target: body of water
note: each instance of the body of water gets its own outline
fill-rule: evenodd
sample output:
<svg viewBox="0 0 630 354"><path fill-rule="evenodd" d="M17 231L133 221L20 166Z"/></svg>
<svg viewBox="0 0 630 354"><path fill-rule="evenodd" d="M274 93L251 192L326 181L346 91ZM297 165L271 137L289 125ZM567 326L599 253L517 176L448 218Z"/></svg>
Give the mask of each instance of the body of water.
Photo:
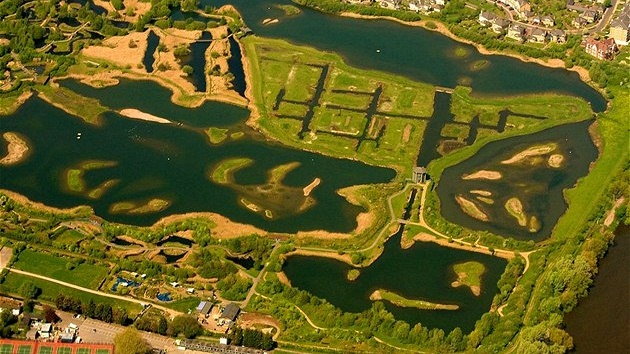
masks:
<svg viewBox="0 0 630 354"><path fill-rule="evenodd" d="M586 175L592 162L596 160L598 152L588 133L588 127L593 121L585 121L551 128L538 133L505 139L490 143L483 147L472 157L454 166L445 169L436 188L441 204L441 213L447 220L475 230L488 230L498 235L511 236L518 239L539 241L549 236L559 217L565 212L567 207L563 191L573 186L578 179ZM549 154L537 161L533 159L527 159L518 164L502 164L501 162L530 147L551 144L556 144L557 148L553 153L562 155L564 159L559 168L551 168L546 162ZM526 215L536 217L539 224L538 229L532 232L528 226L520 226L515 218L509 214L505 207L506 200L515 197L520 199ZM456 201L458 195L474 201L477 205L489 218L488 222L481 221L465 213ZM480 170L497 171L503 176L497 180L462 180L463 176ZM472 191L486 191L492 193L488 197L493 203L479 201L487 197L479 197Z"/></svg>
<svg viewBox="0 0 630 354"><path fill-rule="evenodd" d="M575 354L598 354L603 353L616 354L627 353L630 345L630 283L630 225L620 225L615 233L614 245L610 247L607 254L599 264L599 272L595 279L594 284L587 297L581 300L576 308L565 316L565 320L569 334L574 338Z"/></svg>

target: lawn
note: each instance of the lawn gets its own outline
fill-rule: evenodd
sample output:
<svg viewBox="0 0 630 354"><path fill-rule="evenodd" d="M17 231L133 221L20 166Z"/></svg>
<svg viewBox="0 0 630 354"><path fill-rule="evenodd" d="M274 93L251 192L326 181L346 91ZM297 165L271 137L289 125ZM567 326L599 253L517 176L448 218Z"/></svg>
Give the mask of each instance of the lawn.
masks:
<svg viewBox="0 0 630 354"><path fill-rule="evenodd" d="M187 297L167 303L163 305L180 312L187 313L191 310L192 312L200 304L201 299L197 297Z"/></svg>
<svg viewBox="0 0 630 354"><path fill-rule="evenodd" d="M99 286L100 282L106 277L109 271L105 266L83 263L76 265L76 260L69 257L60 257L45 253L37 252L30 249L26 249L19 254L18 260L14 266L17 269L49 277L88 288L95 289ZM74 269L68 270L69 263L75 264Z"/></svg>
<svg viewBox="0 0 630 354"><path fill-rule="evenodd" d="M37 287L42 290L37 299L54 302L59 294L70 295L86 303L91 299L95 303L100 303L109 304L113 307L118 307L125 308L129 313L131 317L140 312L141 308L139 304L84 292L79 290L67 288L59 284L36 278L10 272L6 277L4 282L0 286L0 292L7 294L18 294L20 288L24 282L30 281Z"/></svg>

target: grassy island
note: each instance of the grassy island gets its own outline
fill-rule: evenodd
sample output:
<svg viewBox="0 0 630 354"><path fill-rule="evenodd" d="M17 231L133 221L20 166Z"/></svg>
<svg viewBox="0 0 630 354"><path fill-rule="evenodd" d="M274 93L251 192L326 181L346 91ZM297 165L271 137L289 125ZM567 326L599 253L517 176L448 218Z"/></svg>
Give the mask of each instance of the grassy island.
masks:
<svg viewBox="0 0 630 354"><path fill-rule="evenodd" d="M470 288L472 292L475 296L479 296L481 293L481 278L485 270L484 265L478 262L472 262L461 263L453 265L453 270L457 275L457 280L451 284L453 287L466 286Z"/></svg>
<svg viewBox="0 0 630 354"><path fill-rule="evenodd" d="M370 300L376 301L380 300L384 300L389 302L396 306L401 307L411 307L424 310L456 310L460 307L458 305L448 304L443 304L420 300L408 299L402 296L392 292L380 289L373 292L370 296Z"/></svg>

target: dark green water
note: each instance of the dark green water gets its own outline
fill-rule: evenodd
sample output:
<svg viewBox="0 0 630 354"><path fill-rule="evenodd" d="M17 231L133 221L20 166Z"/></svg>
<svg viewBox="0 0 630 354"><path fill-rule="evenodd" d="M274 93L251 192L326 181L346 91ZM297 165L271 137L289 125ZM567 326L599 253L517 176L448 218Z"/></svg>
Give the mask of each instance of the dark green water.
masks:
<svg viewBox="0 0 630 354"><path fill-rule="evenodd" d="M588 128L592 120L555 127L538 133L520 137L514 137L490 143L482 148L472 157L456 165L444 170L436 190L441 202L441 214L448 220L475 230L488 230L500 235L511 236L519 239L539 241L549 236L559 217L566 211L567 205L563 196L563 190L572 187L578 179L586 175L590 164L597 158L597 149L589 137ZM544 144L555 141L559 151L565 158L561 168L551 168L543 164L533 166L527 165L507 165L499 163L534 145ZM490 216L490 222L484 222L471 217L464 213L455 200L455 195L462 195L472 201L475 197L470 190L486 190L493 193L494 204L490 205L479 202L479 206ZM541 222L541 228L536 232L529 232L526 228L519 226L515 219L504 208L505 201L512 197L519 197L527 214L536 216ZM461 180L462 176L480 170L500 171L503 176L501 180Z"/></svg>
<svg viewBox="0 0 630 354"><path fill-rule="evenodd" d="M445 87L455 87L461 79L469 79L474 92L478 94L511 95L522 93L560 92L582 97L592 104L594 110L603 112L607 103L598 92L581 81L576 73L560 69L553 69L530 63L525 63L513 58L496 55L489 56L481 54L472 46L457 42L438 33L385 20L366 20L345 18L321 13L301 6L302 14L287 16L273 4L293 4L288 0L201 0L201 7L206 5L219 6L229 3L235 5L244 18L246 24L258 35L265 37L281 38L297 44L306 45L340 54L350 66L386 71L403 75L413 79ZM458 47L466 49L470 54L464 58L455 57L454 50ZM488 61L483 70L471 70L471 66L480 60ZM279 23L263 26L262 21L266 18L279 18Z"/></svg>
<svg viewBox="0 0 630 354"><path fill-rule="evenodd" d="M370 266L361 270L360 276L354 281L347 281L346 274L352 267L342 262L327 258L303 256L292 256L287 259L283 269L294 287L306 290L319 297L324 298L334 305L347 312L360 312L370 308L372 301L368 299L372 292L380 288L390 290L410 299L421 299L439 303L460 305L459 310L447 311L421 310L414 308L399 308L384 301L387 309L399 320L404 320L413 325L418 322L429 328L438 327L448 332L456 327L460 327L466 333L472 329L476 320L489 310L493 297L497 290L496 284L506 264L505 260L487 255L443 247L436 244L420 242L406 250L400 248L400 231L386 242L383 254ZM453 288L450 284L458 278L452 269L452 265L475 260L485 265L486 271L482 277L482 294L478 297L474 296L468 287Z"/></svg>
<svg viewBox="0 0 630 354"><path fill-rule="evenodd" d="M238 126L247 115L247 111L233 106L217 103L207 104L198 109L186 109L172 105L169 99L159 95L166 93L154 83L122 81L121 85L97 90L80 84L65 82L65 86L81 88L81 94L94 94L109 105L117 107L135 107L157 115L183 123L183 125L154 123L124 118L112 112L105 113L101 127L85 124L81 120L51 106L37 98L30 99L13 115L2 118L0 132L15 131L26 137L32 143L32 155L22 164L0 168L0 188L16 191L34 200L58 207L70 207L83 204L92 206L98 215L108 220L131 224L148 225L167 215L198 211L213 211L236 221L279 232L295 232L299 230L326 230L346 233L356 226L356 217L363 209L352 205L336 193L338 189L353 185L387 182L395 176L394 170L373 167L347 160L335 159L283 147L267 142L248 129ZM256 163L235 173L235 183L245 185L265 183L269 170L281 164L300 162L300 166L288 173L283 183L288 186L305 186L318 176L323 182L311 193L317 202L310 210L287 217L269 220L242 207L233 189L211 182L206 174L223 159L245 157L253 159ZM67 191L64 181L66 168L74 168L87 160L117 161L117 166L86 171L84 177L87 187L93 188L110 179L121 180L99 199L93 200L84 195ZM132 215L111 213L109 209L114 203L128 201L143 203L152 198L166 199L173 203L166 209L157 213ZM231 140L219 146L209 144L201 130L192 125L203 126L230 126L235 129L243 129L248 135L238 140Z"/></svg>
<svg viewBox="0 0 630 354"><path fill-rule="evenodd" d="M615 233L614 245L610 247L606 256L600 263L598 273L587 297L581 300L577 308L566 315L565 319L567 330L574 340L575 354L596 354L603 353L618 354L627 353L630 346L630 287L630 270L628 266L630 262L630 226L621 224L617 229Z"/></svg>
<svg viewBox="0 0 630 354"><path fill-rule="evenodd" d="M147 40L147 48L143 60L143 64L145 68L148 73L152 73L154 71L153 64L155 60L154 55L155 51L158 47L160 38L152 31L150 31Z"/></svg>

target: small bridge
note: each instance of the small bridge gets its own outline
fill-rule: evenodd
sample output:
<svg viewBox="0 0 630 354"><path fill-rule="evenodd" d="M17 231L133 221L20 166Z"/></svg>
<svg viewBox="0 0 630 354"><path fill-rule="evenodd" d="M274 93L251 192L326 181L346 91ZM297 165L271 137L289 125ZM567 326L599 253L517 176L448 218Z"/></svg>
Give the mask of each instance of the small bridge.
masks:
<svg viewBox="0 0 630 354"><path fill-rule="evenodd" d="M454 88L450 88L438 86L436 86L435 89L437 92L441 92L451 94L454 92Z"/></svg>

